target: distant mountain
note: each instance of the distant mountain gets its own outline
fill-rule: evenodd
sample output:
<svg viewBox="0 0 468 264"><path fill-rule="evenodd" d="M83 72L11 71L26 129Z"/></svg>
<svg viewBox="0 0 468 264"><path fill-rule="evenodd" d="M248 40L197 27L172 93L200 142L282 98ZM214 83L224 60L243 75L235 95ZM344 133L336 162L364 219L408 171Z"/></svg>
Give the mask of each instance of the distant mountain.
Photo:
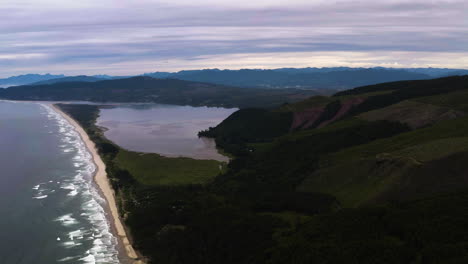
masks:
<svg viewBox="0 0 468 264"><path fill-rule="evenodd" d="M90 77L94 77L96 78L105 80L105 79L109 80L111 79L115 79L116 77L108 75L94 75ZM121 77L123 78L127 78L132 76L127 76L129 77Z"/></svg>
<svg viewBox="0 0 468 264"><path fill-rule="evenodd" d="M468 70L462 69L457 69L437 68L404 68L400 70L405 70L411 72L419 73L428 75L434 78L440 77L444 77L462 75L468 75Z"/></svg>
<svg viewBox="0 0 468 264"><path fill-rule="evenodd" d="M177 75L177 73L165 72L156 72L152 73L146 73L142 75L145 76L149 76L155 78L174 78L176 77L172 77ZM182 71L178 73L180 73L184 72ZM194 72L196 72L195 70Z"/></svg>
<svg viewBox="0 0 468 264"><path fill-rule="evenodd" d="M119 76L101 75L85 76L87 75L73 76L66 76L62 74L58 75L44 74L45 75L37 74L27 74L25 75L13 76L8 78L0 79L0 87L5 88L11 86L28 85L32 84L37 85L50 84L64 82L74 82L78 81L87 82L91 82L103 80L107 80L128 78L133 76Z"/></svg>
<svg viewBox="0 0 468 264"><path fill-rule="evenodd" d="M150 76L158 78L170 78L193 81L204 82L243 87L268 88L288 88L311 89L328 89L343 90L359 86L374 84L391 81L428 79L431 77L426 74L397 69L372 68L368 69L362 68L350 68L341 67L337 68L305 68L301 69L287 68L271 70L257 70L253 69L233 70L222 70L214 69L187 71L182 71L175 73L160 72L145 74L146 76Z"/></svg>
<svg viewBox="0 0 468 264"><path fill-rule="evenodd" d="M323 73L328 72L345 71L349 71L362 70L367 68L361 68L341 67L324 67L320 68L314 67L308 67L306 68L284 68L272 69L275 71L279 72L300 73Z"/></svg>
<svg viewBox="0 0 468 264"><path fill-rule="evenodd" d="M43 85L59 83L70 82L94 82L98 81L105 80L104 78L100 78L91 76L80 75L82 76L75 76L59 78L52 79L36 82L29 85Z"/></svg>
<svg viewBox="0 0 468 264"><path fill-rule="evenodd" d="M460 75L468 75L468 70L462 69L437 68L388 68L384 67L362 68L338 67L329 67L321 68L309 67L307 68L283 68L275 69L274 71L294 73L324 73L342 71L357 71L366 69L383 70L398 70L410 72L414 73L418 73L430 76L432 78L444 77Z"/></svg>
<svg viewBox="0 0 468 264"><path fill-rule="evenodd" d="M457 76L459 76L468 75L468 70L458 70L456 71L452 71L448 73L441 76L442 77Z"/></svg>
<svg viewBox="0 0 468 264"><path fill-rule="evenodd" d="M63 82L46 85L32 85L18 86L0 90L0 98L16 100L44 100L63 101L78 100L100 102L148 102L174 104L181 105L237 107L271 107L298 101L317 94L316 91L291 89L247 89L207 83L170 79L158 79L141 76L124 79L109 80L90 82Z"/></svg>
<svg viewBox="0 0 468 264"><path fill-rule="evenodd" d="M118 76L102 75L93 75L90 77L93 77L104 80L122 79L134 77L136 77L132 75L128 76Z"/></svg>
<svg viewBox="0 0 468 264"><path fill-rule="evenodd" d="M210 69L181 71L173 73L164 72L147 73L143 75L159 78L170 78L193 81L206 82L242 87L267 88L284 88L317 89L315 90L326 89L343 90L361 86L369 85L386 82L406 80L418 80L457 75L464 75L468 74L468 70L458 69L422 68L386 68L382 67L366 68L334 67L319 68L310 67L306 68L282 68L269 70L255 69L229 70Z"/></svg>
<svg viewBox="0 0 468 264"><path fill-rule="evenodd" d="M322 68L310 67L305 68L281 68L269 70L259 69L224 70L215 69L193 70L187 70L176 72L160 72L146 73L141 75L155 78L184 80L188 81L203 82L232 86L254 88L270 88L274 89L283 88L311 89L323 94L331 94L338 90L344 90L360 86L370 85L379 83L404 80L416 80L427 79L460 75L468 75L468 70L462 69L432 68L387 68L383 67L365 68L335 67L326 67ZM121 79L133 77L131 76L113 76L107 75L77 76L29 74L0 79L0 87L4 87L33 84L49 84L61 82L78 81L90 82L92 81ZM53 79L58 80L46 82Z"/></svg>
<svg viewBox="0 0 468 264"><path fill-rule="evenodd" d="M27 75L23 75L8 77L9 78L0 79L0 87L4 87L22 85L29 84L37 82L53 79L66 77L63 75L59 75L43 74L45 75L37 74L25 74Z"/></svg>

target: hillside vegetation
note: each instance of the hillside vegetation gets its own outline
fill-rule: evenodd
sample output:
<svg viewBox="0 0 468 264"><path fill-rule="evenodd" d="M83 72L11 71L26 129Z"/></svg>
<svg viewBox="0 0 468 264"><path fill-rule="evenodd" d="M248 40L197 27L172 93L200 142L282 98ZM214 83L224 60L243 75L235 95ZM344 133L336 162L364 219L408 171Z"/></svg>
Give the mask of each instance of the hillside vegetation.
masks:
<svg viewBox="0 0 468 264"><path fill-rule="evenodd" d="M201 170L194 174L194 181L166 182L150 172L143 180L134 174L145 166L137 165L133 168L122 163L116 167L108 166L119 194L122 212L131 231L135 246L154 263L236 263L301 264L322 263L466 263L468 259L468 247L466 223L468 216L468 121L465 101L461 98L468 94L468 75L431 80L388 83L358 88L328 97L318 97L268 110L262 109L242 109L232 115L219 125L199 134L216 138L219 147L233 155L234 159L214 177L198 177L206 172ZM83 126L93 127L98 109L87 113ZM100 153L109 158L109 146L103 144ZM73 115L83 114L83 106L76 106ZM179 178L179 173L174 170L174 177Z"/></svg>
<svg viewBox="0 0 468 264"><path fill-rule="evenodd" d="M113 102L135 102L158 103L182 105L228 107L276 107L282 104L300 101L317 93L313 91L290 89L246 89L206 83L169 79L156 79L149 77L135 77L131 78L88 82L63 82L46 85L29 85L13 87L0 90L0 98L12 100L70 101Z"/></svg>
<svg viewBox="0 0 468 264"><path fill-rule="evenodd" d="M466 116L468 93L468 75L431 80L398 82L362 87L339 93L331 97L314 97L295 104L285 105L271 113L292 113L289 130L274 138L268 133L263 137L239 137L240 131L249 130L248 124L254 117L243 118L235 113L229 119L238 124L234 129L223 122L207 134L222 142L237 139L250 150L232 161L227 172L217 177L215 182L223 191L239 199L246 197L258 201L259 189L272 193L281 193L287 190L300 194L325 194L335 198L339 208L316 216L297 225L293 231L276 236L276 245L266 263L462 263L468 259L467 240L456 232L464 233L463 221L468 213L467 191L468 186L468 120ZM300 206L286 205L282 211L295 212L296 217L314 214L304 209L305 202ZM437 225L437 231L433 230L431 225Z"/></svg>

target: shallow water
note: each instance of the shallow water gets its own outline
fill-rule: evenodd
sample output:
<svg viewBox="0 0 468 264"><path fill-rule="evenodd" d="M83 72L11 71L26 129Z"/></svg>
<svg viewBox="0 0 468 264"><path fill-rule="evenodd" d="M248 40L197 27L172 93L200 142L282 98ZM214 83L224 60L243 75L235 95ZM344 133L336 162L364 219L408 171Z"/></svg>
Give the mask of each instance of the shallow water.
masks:
<svg viewBox="0 0 468 264"><path fill-rule="evenodd" d="M0 263L44 264L53 263L119 263L116 238L111 233L104 209L105 201L100 196L92 180L92 176L95 168L90 155L74 128L64 119L47 106L35 103L0 102L0 235Z"/></svg>
<svg viewBox="0 0 468 264"><path fill-rule="evenodd" d="M214 159L224 161L229 160L217 152L214 140L206 138L198 138L197 133L200 131L217 125L231 114L238 109L181 106L154 104L147 104L145 105L123 105L112 108L102 109L98 121L98 125L107 128L105 132L105 136L117 144L129 150L141 152L150 152L157 153L168 156L181 156L199 159Z"/></svg>

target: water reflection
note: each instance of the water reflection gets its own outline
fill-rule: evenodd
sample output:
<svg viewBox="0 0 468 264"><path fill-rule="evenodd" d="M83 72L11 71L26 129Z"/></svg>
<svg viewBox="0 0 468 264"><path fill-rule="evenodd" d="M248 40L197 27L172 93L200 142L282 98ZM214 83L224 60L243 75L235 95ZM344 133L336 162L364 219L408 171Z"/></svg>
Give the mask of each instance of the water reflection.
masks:
<svg viewBox="0 0 468 264"><path fill-rule="evenodd" d="M224 161L229 160L217 152L215 145L214 140L205 138L198 138L197 133L202 130L215 126L238 109L181 106L154 104L139 104L137 105L122 105L101 109L101 113L97 124L106 128L105 136L119 145L125 148L133 151L158 153L163 155L172 157L181 156L199 159L214 159Z"/></svg>

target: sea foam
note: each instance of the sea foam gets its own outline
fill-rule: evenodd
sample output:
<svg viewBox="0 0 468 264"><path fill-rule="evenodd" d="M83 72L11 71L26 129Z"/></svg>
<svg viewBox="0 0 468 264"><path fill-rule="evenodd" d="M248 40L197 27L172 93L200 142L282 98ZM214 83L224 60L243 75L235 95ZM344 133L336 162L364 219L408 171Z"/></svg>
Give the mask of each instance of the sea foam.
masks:
<svg viewBox="0 0 468 264"><path fill-rule="evenodd" d="M71 213L59 217L54 220L60 222L65 226L68 226L77 224L79 222L74 218L73 218Z"/></svg>
<svg viewBox="0 0 468 264"><path fill-rule="evenodd" d="M110 225L107 220L105 211L103 207L106 201L99 193L92 179L96 167L92 160L92 156L76 130L69 122L47 105L42 105L49 120L55 122L61 143L58 147L66 155L71 155L72 166L75 168L75 174L68 178L64 178L59 182L52 182L41 185L36 185L32 188L36 191L56 188L65 194L66 199L78 199L81 203L80 213L74 212L65 213L53 220L59 223L68 230L57 243L63 247L68 249L81 247L85 247L81 256L74 256L60 259L56 261L67 263L118 263L117 240L110 230ZM42 193L42 196L36 195L34 199L45 199L48 193Z"/></svg>

